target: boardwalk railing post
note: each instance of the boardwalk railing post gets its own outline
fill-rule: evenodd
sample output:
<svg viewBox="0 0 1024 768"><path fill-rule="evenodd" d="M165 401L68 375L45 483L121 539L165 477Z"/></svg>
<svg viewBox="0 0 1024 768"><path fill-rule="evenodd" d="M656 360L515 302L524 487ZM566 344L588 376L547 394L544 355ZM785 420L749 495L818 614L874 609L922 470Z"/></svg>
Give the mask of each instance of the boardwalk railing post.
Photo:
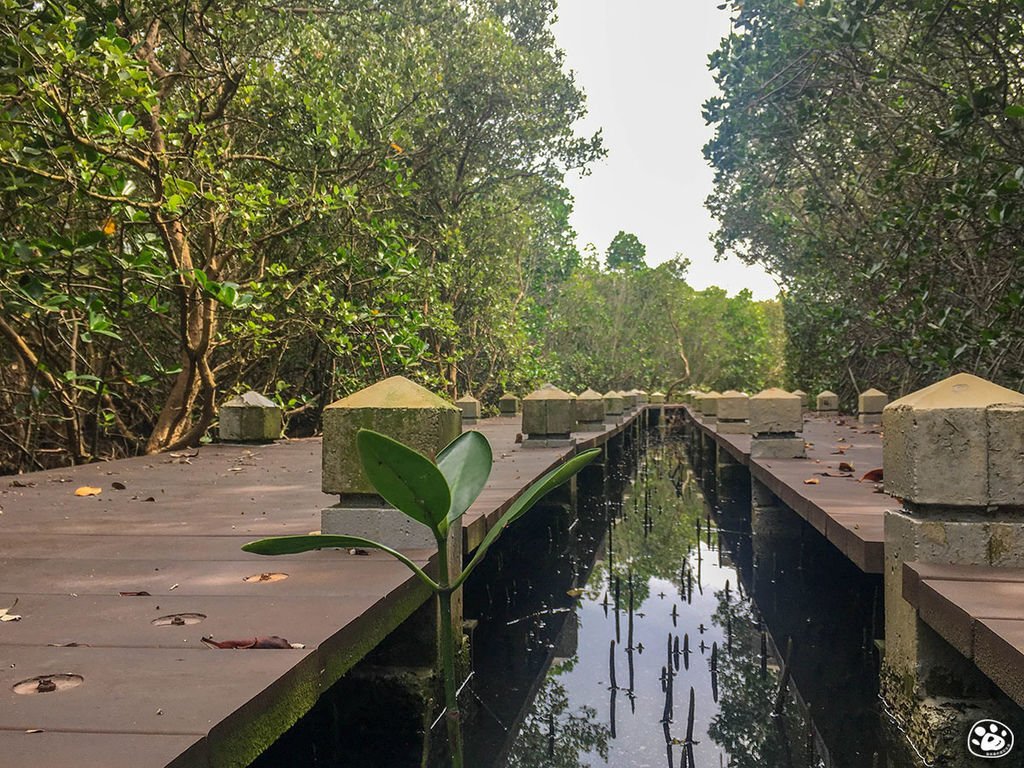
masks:
<svg viewBox="0 0 1024 768"><path fill-rule="evenodd" d="M882 424L882 413L889 401L888 395L875 388L871 388L861 393L858 398L858 419L860 424L867 426L873 426Z"/></svg>
<svg viewBox="0 0 1024 768"><path fill-rule="evenodd" d="M571 434L576 428L576 401L574 396L553 386L546 385L524 397L522 401L522 430L526 437L523 443L523 448L542 447L562 447L574 444Z"/></svg>
<svg viewBox="0 0 1024 768"><path fill-rule="evenodd" d="M411 520L382 499L364 473L356 443L356 433L362 428L374 430L403 443L432 458L462 432L462 418L460 410L424 388L401 376L395 376L382 381L335 402L325 408L323 418L322 491L340 496L340 502L321 511L321 529L323 533L362 536L401 550L421 548L434 549L437 543L430 529ZM448 538L448 558L450 575L453 579L461 570L463 551L463 531L454 527ZM436 654L436 624L422 621L415 645L424 645L429 655ZM461 634L461 591L453 595L454 624ZM437 608L427 604L422 610L433 613ZM433 659L424 657L419 663L432 665Z"/></svg>
<svg viewBox="0 0 1024 768"><path fill-rule="evenodd" d="M519 397L512 393L506 393L501 396L498 402L499 413L503 416L515 416L520 414L520 401Z"/></svg>
<svg viewBox="0 0 1024 768"><path fill-rule="evenodd" d="M816 399L816 412L819 416L832 417L837 416L839 411L839 398L837 394L829 390L826 390L819 393Z"/></svg>
<svg viewBox="0 0 1024 768"><path fill-rule="evenodd" d="M219 416L219 436L222 441L231 442L270 442L281 437L283 426L283 411L281 407L261 394L251 390L241 395L235 397L221 405Z"/></svg>
<svg viewBox="0 0 1024 768"><path fill-rule="evenodd" d="M747 394L732 390L727 390L717 400L717 431L721 434L749 434L749 429L748 421L749 417L749 398Z"/></svg>
<svg viewBox="0 0 1024 768"><path fill-rule="evenodd" d="M991 684L965 656L971 648L957 650L922 621L913 605L905 599L904 563L1017 567L1024 565L1024 524L1020 515L1024 496L1024 395L968 374L958 374L890 403L883 411L883 463L885 491L903 501L901 508L885 513L885 653L881 678L881 695L912 730L907 734L928 761L941 754L961 754L967 726L988 711Z"/></svg>
<svg viewBox="0 0 1024 768"><path fill-rule="evenodd" d="M606 406L604 396L592 389L588 388L577 396L576 407L577 431L584 432L603 432L606 413Z"/></svg>
<svg viewBox="0 0 1024 768"><path fill-rule="evenodd" d="M623 415L624 405L624 401L620 393L614 390L610 390L604 394L606 418L606 423L611 426L621 423Z"/></svg>
<svg viewBox="0 0 1024 768"><path fill-rule="evenodd" d="M462 417L462 422L464 426L473 426L481 417L481 402L471 395L467 394L455 400L455 406L461 411Z"/></svg>
<svg viewBox="0 0 1024 768"><path fill-rule="evenodd" d="M792 394L800 398L801 406L803 412L807 412L809 409L809 397L807 393L800 389L792 390Z"/></svg>
<svg viewBox="0 0 1024 768"><path fill-rule="evenodd" d="M716 391L709 391L711 392L701 393L696 397L696 410L701 416L701 420L707 424L712 424L717 422L717 401L721 394Z"/></svg>
<svg viewBox="0 0 1024 768"><path fill-rule="evenodd" d="M666 394L657 390L650 394L649 402L652 407L649 409L650 415L650 423L654 426L663 426L665 418L665 412L664 405L666 401Z"/></svg>
<svg viewBox="0 0 1024 768"><path fill-rule="evenodd" d="M749 414L748 426L751 436L751 458L801 458L805 456L805 443L802 435L803 429L802 405L799 397L778 388L769 388L751 397L748 404Z"/></svg>

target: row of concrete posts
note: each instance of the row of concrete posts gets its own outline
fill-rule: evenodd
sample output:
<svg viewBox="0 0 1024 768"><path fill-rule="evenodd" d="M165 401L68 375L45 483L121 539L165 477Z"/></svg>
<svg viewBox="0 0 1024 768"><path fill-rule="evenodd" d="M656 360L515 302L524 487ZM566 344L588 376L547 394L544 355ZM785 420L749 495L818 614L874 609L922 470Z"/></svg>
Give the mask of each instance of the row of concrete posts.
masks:
<svg viewBox="0 0 1024 768"><path fill-rule="evenodd" d="M1024 395L969 374L958 374L890 403L886 394L871 388L859 397L859 423L882 426L884 491L894 499L884 518L884 587L885 633L880 692L913 744L927 761L961 749L966 726L986 716L997 717L993 685L970 659L969 638L963 648L955 648L924 622L904 595L904 563L951 566L1024 567ZM803 431L806 395L773 388L749 397L738 392L687 393L701 420L722 434L750 433L750 459L802 458L805 454ZM752 480L752 529L756 540L759 534L781 545L802 523L767 488ZM705 442L696 460L714 464L717 479L735 483L736 462L719 448L714 456ZM836 395L825 391L818 396L816 414L832 418L839 413ZM1024 701L1024 678L1015 684L1003 682L1004 691L1017 701Z"/></svg>

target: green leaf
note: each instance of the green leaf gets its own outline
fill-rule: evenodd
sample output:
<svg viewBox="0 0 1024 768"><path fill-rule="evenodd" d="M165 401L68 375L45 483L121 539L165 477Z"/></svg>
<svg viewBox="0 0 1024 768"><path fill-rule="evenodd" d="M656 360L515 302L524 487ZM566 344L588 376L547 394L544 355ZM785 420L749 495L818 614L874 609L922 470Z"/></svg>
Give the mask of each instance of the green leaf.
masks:
<svg viewBox="0 0 1024 768"><path fill-rule="evenodd" d="M429 527L439 541L443 539L439 526L446 519L451 503L450 491L444 476L435 464L422 454L386 436L371 430L360 429L357 435L357 445L364 471L379 494L387 501L409 517Z"/></svg>
<svg viewBox="0 0 1024 768"><path fill-rule="evenodd" d="M1024 118L1024 105L1008 105L1005 109L1004 113L1006 117L1015 118Z"/></svg>
<svg viewBox="0 0 1024 768"><path fill-rule="evenodd" d="M566 481L601 454L601 449L595 448L580 454L550 471L529 486L500 518L488 532L474 554L472 559L452 585L453 590L462 585L476 566L483 558L487 550L494 542L507 526L519 518L535 505L543 496Z"/></svg>
<svg viewBox="0 0 1024 768"><path fill-rule="evenodd" d="M380 543L357 536L335 535L298 535L296 536L272 537L250 542L242 546L242 551L263 555L274 555L293 554L328 548L345 548L358 547L378 549L387 553L404 564L431 589L437 591L438 584L413 562L400 552Z"/></svg>
<svg viewBox="0 0 1024 768"><path fill-rule="evenodd" d="M468 431L461 434L438 454L437 464L449 487L451 495L451 503L446 518L438 525L442 536L446 535L448 528L459 519L478 497L489 477L492 467L492 452L488 441L482 433L475 431Z"/></svg>

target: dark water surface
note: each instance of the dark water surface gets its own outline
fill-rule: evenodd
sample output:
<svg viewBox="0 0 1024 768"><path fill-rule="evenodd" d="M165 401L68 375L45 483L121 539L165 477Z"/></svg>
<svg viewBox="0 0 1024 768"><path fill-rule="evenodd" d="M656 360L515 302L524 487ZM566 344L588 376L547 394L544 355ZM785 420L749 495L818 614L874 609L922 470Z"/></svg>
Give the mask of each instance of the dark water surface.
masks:
<svg viewBox="0 0 1024 768"><path fill-rule="evenodd" d="M467 596L467 614L481 620L474 638L474 676L468 687L478 707L467 734L467 765L506 768L601 766L636 768L649 766L758 767L910 768L915 762L889 745L877 696L877 663L873 638L881 633L880 579L863 575L809 527L796 541L760 542L755 554L749 532L749 498L710 503L686 461L683 444L651 437L636 466L627 458L610 467L601 483L584 477L576 517L545 511L504 542ZM786 648L790 654L788 685L779 693Z"/></svg>

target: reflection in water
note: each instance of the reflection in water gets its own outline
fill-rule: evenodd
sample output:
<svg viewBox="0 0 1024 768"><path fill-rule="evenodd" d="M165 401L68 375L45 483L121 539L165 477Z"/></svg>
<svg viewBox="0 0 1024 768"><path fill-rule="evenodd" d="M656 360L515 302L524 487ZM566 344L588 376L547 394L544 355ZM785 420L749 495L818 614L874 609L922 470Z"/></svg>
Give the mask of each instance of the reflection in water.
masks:
<svg viewBox="0 0 1024 768"><path fill-rule="evenodd" d="M686 460L680 441L652 441L637 465L610 465L589 498L582 492L577 519L563 514L535 515L499 545L504 568L496 565L467 592L467 615L481 618L474 640L474 695L481 706L468 734L467 764L492 768L546 766L669 766L799 768L811 766L910 768L880 747L871 643L862 641L873 621L872 584L851 572L843 556L817 541L802 542L794 553L780 551L767 566L752 567L748 507L711 510ZM774 647L777 640L784 648L791 637L790 665L784 665ZM506 593L509 574L517 574L509 601L486 596ZM823 688L844 685L841 699ZM832 660L845 668L829 671Z"/></svg>

